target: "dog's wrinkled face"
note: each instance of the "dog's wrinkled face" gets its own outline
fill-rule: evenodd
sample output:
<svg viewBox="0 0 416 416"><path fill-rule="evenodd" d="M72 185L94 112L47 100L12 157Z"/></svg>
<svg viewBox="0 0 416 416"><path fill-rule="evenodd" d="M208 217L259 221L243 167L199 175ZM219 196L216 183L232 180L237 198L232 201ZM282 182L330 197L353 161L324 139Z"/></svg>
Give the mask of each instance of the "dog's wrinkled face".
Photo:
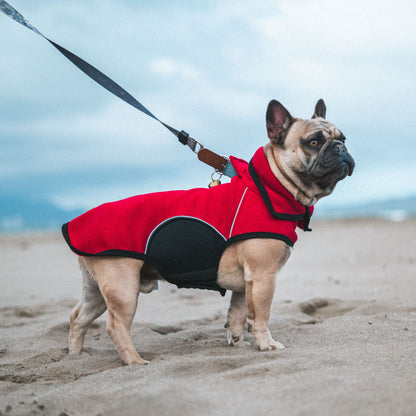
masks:
<svg viewBox="0 0 416 416"><path fill-rule="evenodd" d="M318 101L312 119L307 120L293 118L287 110L278 102L274 100L269 103L266 115L267 131L274 150L275 159L282 174L305 194L316 200L332 192L337 182L352 174L355 164L345 145L345 138L342 132L334 125L325 119L326 108L322 99Z"/></svg>

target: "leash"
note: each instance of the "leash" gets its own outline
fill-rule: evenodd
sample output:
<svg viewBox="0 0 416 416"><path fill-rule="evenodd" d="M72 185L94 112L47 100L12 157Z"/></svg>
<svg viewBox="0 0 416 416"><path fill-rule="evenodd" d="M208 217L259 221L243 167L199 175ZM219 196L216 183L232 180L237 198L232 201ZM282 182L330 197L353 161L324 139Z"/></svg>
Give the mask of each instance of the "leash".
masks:
<svg viewBox="0 0 416 416"><path fill-rule="evenodd" d="M227 157L221 156L206 148L197 140L193 138L184 130L180 131L162 121L151 112L135 98L115 82L106 75L87 62L42 34L37 28L32 25L15 9L4 0L0 0L0 9L3 13L45 39L51 44L69 60L90 78L122 100L160 123L178 138L179 142L189 147L197 156L200 161L214 168L219 175L225 175L231 178L237 174ZM213 179L210 185L215 186L214 182L219 181Z"/></svg>

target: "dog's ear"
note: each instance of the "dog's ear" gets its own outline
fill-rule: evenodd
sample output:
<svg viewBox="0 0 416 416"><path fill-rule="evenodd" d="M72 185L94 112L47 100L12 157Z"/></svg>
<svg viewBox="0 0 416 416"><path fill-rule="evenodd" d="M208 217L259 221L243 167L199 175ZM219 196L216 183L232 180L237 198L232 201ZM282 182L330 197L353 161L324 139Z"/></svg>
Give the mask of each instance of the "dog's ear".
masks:
<svg viewBox="0 0 416 416"><path fill-rule="evenodd" d="M315 109L312 119L315 118L319 117L325 119L326 115L326 107L325 103L323 99L319 99L315 107Z"/></svg>
<svg viewBox="0 0 416 416"><path fill-rule="evenodd" d="M269 104L266 113L266 123L267 133L270 140L275 144L282 145L287 133L291 125L295 120L284 106L279 102L275 100L271 100Z"/></svg>

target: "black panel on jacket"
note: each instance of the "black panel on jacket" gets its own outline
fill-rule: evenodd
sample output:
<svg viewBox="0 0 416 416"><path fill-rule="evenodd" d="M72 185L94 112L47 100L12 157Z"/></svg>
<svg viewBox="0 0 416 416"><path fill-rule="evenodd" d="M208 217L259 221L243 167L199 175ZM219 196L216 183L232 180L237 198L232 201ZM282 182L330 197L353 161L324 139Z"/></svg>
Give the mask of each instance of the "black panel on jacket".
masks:
<svg viewBox="0 0 416 416"><path fill-rule="evenodd" d="M226 245L224 237L208 224L195 218L177 217L164 222L155 229L150 238L147 247L146 254L149 258L150 262L154 264L163 278L179 287L217 290L225 294L225 290L217 286L217 272L220 259Z"/></svg>

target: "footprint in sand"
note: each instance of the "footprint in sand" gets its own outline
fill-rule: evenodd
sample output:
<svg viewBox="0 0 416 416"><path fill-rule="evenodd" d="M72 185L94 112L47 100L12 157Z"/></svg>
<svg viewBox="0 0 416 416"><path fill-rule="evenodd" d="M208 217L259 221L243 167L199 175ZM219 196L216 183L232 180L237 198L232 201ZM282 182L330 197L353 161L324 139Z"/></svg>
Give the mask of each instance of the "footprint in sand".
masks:
<svg viewBox="0 0 416 416"><path fill-rule="evenodd" d="M56 307L67 309L72 307L73 301L66 300L64 299L58 303L53 302L30 307L11 306L0 308L0 328L8 328L16 326L18 327L26 325L36 321L36 318L48 316L46 315L56 313Z"/></svg>
<svg viewBox="0 0 416 416"><path fill-rule="evenodd" d="M172 333L176 333L182 331L183 329L184 328L173 326L165 326L153 325L148 328L152 331L157 333L161 335L168 335Z"/></svg>
<svg viewBox="0 0 416 416"><path fill-rule="evenodd" d="M68 383L83 377L93 374L122 366L122 363L116 353L105 351L90 351L78 356L69 356L67 348L52 348L44 352L31 356L22 362L16 357L13 364L5 364L0 367L0 381L10 382L17 384L28 384L40 381L58 383Z"/></svg>
<svg viewBox="0 0 416 416"><path fill-rule="evenodd" d="M0 309L0 328L8 328L16 326L22 326L27 324L35 318L47 313L46 309L41 304L41 306L29 308L30 307L5 307Z"/></svg>
<svg viewBox="0 0 416 416"><path fill-rule="evenodd" d="M220 320L224 320L224 314L219 312L209 317L203 318L197 320L187 321L179 324L175 326L171 325L150 325L149 328L152 331L162 335L167 335L190 329L193 329L199 326L205 326L213 323Z"/></svg>
<svg viewBox="0 0 416 416"><path fill-rule="evenodd" d="M302 302L298 305L299 309L303 313L319 320L324 320L330 318L341 316L354 310L369 302L363 301L348 301L336 300L332 299L330 300L322 298L316 298L308 301Z"/></svg>
<svg viewBox="0 0 416 416"><path fill-rule="evenodd" d="M22 364L26 367L40 366L49 364L57 362L63 359L68 354L68 349L50 349L47 351L39 354L24 360Z"/></svg>

